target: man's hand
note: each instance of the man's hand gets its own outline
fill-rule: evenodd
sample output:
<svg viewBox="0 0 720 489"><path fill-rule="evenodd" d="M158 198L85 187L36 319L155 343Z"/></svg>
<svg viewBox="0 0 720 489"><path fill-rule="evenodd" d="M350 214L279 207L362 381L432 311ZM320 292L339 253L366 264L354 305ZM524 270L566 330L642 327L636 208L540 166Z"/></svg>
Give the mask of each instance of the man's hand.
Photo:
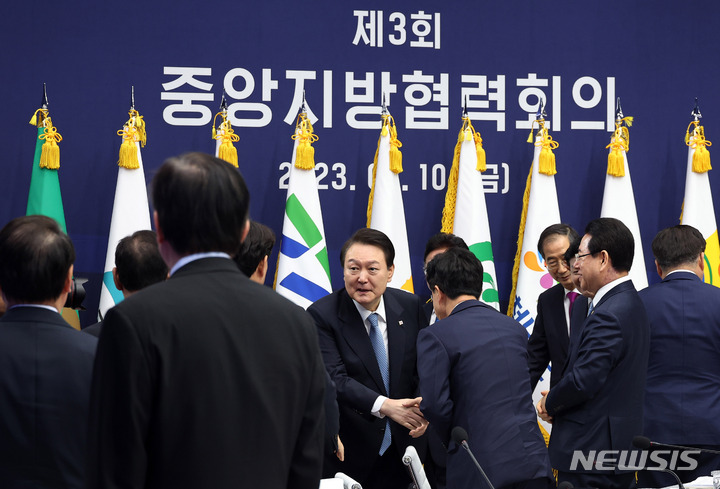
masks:
<svg viewBox="0 0 720 489"><path fill-rule="evenodd" d="M341 461L344 461L344 446L338 434L337 439L337 448L338 446L336 453L337 458Z"/></svg>
<svg viewBox="0 0 720 489"><path fill-rule="evenodd" d="M415 438L421 436L424 432L428 424L419 408L422 398L419 397L414 399L404 398L406 399L386 399L380 409L380 413L388 417L410 431L410 435Z"/></svg>
<svg viewBox="0 0 720 489"><path fill-rule="evenodd" d="M547 411L545 406L547 395L550 391L541 391L541 395L543 396L538 403L536 407L537 412L539 417L544 421L548 423L552 424L553 420L552 416L549 415Z"/></svg>

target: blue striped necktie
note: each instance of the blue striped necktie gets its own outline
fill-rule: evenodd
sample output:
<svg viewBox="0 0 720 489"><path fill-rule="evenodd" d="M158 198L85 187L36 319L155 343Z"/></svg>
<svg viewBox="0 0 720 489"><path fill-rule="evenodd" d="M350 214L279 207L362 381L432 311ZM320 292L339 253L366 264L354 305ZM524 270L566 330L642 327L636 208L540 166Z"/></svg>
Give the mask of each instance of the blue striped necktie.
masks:
<svg viewBox="0 0 720 489"><path fill-rule="evenodd" d="M370 339L384 384L386 392L389 398L389 372L388 359L382 334L378 325L378 317L377 313L372 313L368 318L371 326L369 334ZM386 418L386 424L384 436L380 447L379 454L383 455L391 444L391 434L389 418Z"/></svg>

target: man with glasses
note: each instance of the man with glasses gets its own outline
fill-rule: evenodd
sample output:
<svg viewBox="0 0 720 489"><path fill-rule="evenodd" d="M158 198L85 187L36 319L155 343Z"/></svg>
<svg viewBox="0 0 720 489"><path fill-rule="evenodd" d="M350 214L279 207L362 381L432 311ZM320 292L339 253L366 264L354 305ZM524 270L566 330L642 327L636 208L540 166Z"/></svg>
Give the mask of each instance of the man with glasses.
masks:
<svg viewBox="0 0 720 489"><path fill-rule="evenodd" d="M550 274L557 284L541 294L538 299L537 313L532 333L528 342L528 363L533 391L541 377L550 363L550 387L555 386L560 379L567 355L569 342L570 321L571 313L577 308L579 313L585 315L587 308L587 300L580 295L572 281L571 270L564 256L572 242L579 242L579 234L568 224L554 224L545 229L541 234L538 243L538 249Z"/></svg>
<svg viewBox="0 0 720 489"><path fill-rule="evenodd" d="M589 313L577 338L571 345L565 370L561 379L537 405L538 415L554 425L549 447L551 463L558 472L558 482L568 481L576 487L594 487L625 489L635 484L634 471L622 465L621 459L593 459L591 464L577 462L602 452L632 450L633 437L642 432L644 390L649 349L649 325L644 306L628 275L634 255L633 235L621 221L611 218L601 218L590 222L581 241L574 265L579 275L581 288L595 295L589 306Z"/></svg>

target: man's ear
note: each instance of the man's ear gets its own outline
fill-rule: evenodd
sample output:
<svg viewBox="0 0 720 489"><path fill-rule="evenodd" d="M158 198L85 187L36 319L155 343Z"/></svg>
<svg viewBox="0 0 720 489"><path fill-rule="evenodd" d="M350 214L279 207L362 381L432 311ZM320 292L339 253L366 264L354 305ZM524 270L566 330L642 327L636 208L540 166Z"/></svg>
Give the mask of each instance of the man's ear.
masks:
<svg viewBox="0 0 720 489"><path fill-rule="evenodd" d="M658 274L661 279L663 278L663 271L656 258L655 262L656 268L656 270Z"/></svg>
<svg viewBox="0 0 720 489"><path fill-rule="evenodd" d="M164 235L164 233L159 224L158 214L157 211L153 211L153 221L156 232L157 239L158 245L162 244L165 240Z"/></svg>
<svg viewBox="0 0 720 489"><path fill-rule="evenodd" d="M113 267L112 272L113 280L115 285L118 290L122 292L124 287L123 286L118 277L117 268L118 267Z"/></svg>
<svg viewBox="0 0 720 489"><path fill-rule="evenodd" d="M74 269L74 265L71 265L68 271L64 285L62 293L65 294L70 293L72 290L72 286Z"/></svg>
<svg viewBox="0 0 720 489"><path fill-rule="evenodd" d="M246 220L244 227L242 232L241 243L245 241L246 238L249 231L250 225L250 220Z"/></svg>
<svg viewBox="0 0 720 489"><path fill-rule="evenodd" d="M389 267L388 283L391 281L394 273L394 271L395 269L394 264Z"/></svg>

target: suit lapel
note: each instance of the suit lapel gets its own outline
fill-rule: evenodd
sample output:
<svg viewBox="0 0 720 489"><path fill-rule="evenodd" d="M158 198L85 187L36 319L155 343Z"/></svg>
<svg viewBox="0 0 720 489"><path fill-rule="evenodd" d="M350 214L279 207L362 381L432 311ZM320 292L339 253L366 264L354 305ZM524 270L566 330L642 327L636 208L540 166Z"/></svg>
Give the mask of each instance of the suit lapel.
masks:
<svg viewBox="0 0 720 489"><path fill-rule="evenodd" d="M401 377L403 361L405 357L405 337L406 333L404 325L403 316L404 309L395 299L391 294L387 293L384 295L385 309L387 320L390 378L390 388L391 392L396 392L399 387L397 383Z"/></svg>
<svg viewBox="0 0 720 489"><path fill-rule="evenodd" d="M387 396L382 378L372 346L364 323L354 303L347 293L343 290L338 314L341 324L342 329L341 333L350 347L355 353L365 367L368 373L375 383L378 391ZM392 360L390 362L390 375L391 383L393 377ZM389 357L392 359L392 352Z"/></svg>

